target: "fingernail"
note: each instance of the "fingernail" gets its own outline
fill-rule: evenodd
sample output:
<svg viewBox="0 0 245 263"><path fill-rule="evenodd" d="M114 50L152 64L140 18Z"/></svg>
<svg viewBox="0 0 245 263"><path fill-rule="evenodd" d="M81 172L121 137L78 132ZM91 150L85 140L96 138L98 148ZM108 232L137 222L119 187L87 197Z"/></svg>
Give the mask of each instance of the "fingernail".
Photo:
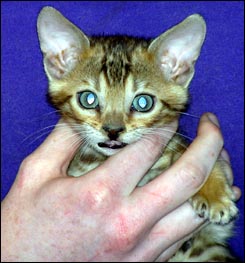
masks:
<svg viewBox="0 0 245 263"><path fill-rule="evenodd" d="M220 127L219 122L217 118L214 114L210 113L207 114L209 120L217 126Z"/></svg>

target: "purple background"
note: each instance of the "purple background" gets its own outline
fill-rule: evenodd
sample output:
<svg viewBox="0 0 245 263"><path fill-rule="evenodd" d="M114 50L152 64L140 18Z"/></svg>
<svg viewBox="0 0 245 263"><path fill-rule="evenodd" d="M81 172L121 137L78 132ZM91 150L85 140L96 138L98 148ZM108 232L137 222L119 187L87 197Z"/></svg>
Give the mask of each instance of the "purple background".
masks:
<svg viewBox="0 0 245 263"><path fill-rule="evenodd" d="M87 34L113 34L117 33L134 35L138 36L155 37L193 13L199 13L204 16L207 24L207 36L199 59L196 65L196 73L190 87L191 97L191 105L188 110L189 113L200 116L203 112L210 111L215 113L219 118L225 140L225 148L229 151L233 168L236 185L243 189L244 183L244 120L244 66L243 62L244 34L244 27L243 22L244 6L243 2L157 2L72 2L40 1L32 2L1 2L2 10L2 183L1 194L3 199L14 181L20 162L41 143L50 129L41 131L45 127L55 124L58 118L53 109L46 101L47 80L43 70L42 59L36 31L36 25L37 15L43 6L50 5L58 9L69 19L78 26ZM244 242L243 229L244 213L244 202L243 196L238 203L241 213L236 225L236 237L230 241L234 250L243 260ZM188 135L194 138L198 120L187 116L182 118L182 124Z"/></svg>

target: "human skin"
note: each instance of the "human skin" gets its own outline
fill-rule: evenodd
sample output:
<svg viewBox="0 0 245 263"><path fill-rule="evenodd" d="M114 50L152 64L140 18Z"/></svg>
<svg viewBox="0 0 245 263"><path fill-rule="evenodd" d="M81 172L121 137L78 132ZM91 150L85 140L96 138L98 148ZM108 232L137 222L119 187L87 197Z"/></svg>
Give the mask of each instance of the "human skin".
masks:
<svg viewBox="0 0 245 263"><path fill-rule="evenodd" d="M131 261L165 261L174 253L193 231L203 226L205 222L195 214L187 200L198 191L207 178L217 158L221 156L225 161L229 162L229 158L226 152L222 151L223 141L217 119L209 113L202 116L199 125L196 139L192 143L182 157L165 172L143 187L136 187L137 184L158 157L163 144L166 144L161 136L153 135L150 140L141 140L124 148L99 167L81 177L75 178L67 176L67 168L76 150L71 144L76 136L71 128L64 123L62 129L56 128L38 148L22 162L15 181L10 191L2 203L1 212L1 223L2 227L1 238L1 262L41 262ZM231 184L233 179L232 172L228 170L227 176ZM241 193L238 188L232 187L238 199ZM172 130L176 130L176 123L172 123ZM64 141L64 131L67 137Z"/></svg>

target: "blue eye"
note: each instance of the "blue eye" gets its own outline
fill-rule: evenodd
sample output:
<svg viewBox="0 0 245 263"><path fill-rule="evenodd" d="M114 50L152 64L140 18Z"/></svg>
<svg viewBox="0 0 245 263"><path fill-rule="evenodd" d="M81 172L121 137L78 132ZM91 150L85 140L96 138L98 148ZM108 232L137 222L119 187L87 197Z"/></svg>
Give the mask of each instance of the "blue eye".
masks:
<svg viewBox="0 0 245 263"><path fill-rule="evenodd" d="M85 108L86 109L95 109L99 107L98 99L96 94L90 91L86 91L78 93L78 100L81 106Z"/></svg>
<svg viewBox="0 0 245 263"><path fill-rule="evenodd" d="M144 94L142 94L137 96L136 96L133 101L132 106L132 110L135 110L141 112L147 112L151 110L154 105L154 98L152 96Z"/></svg>

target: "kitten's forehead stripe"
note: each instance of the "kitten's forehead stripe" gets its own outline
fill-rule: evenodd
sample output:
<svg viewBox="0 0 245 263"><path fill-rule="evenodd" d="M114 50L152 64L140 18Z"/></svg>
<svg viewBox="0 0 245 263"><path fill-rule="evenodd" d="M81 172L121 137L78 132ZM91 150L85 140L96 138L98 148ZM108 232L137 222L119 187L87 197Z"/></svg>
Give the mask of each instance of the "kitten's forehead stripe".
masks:
<svg viewBox="0 0 245 263"><path fill-rule="evenodd" d="M130 69L130 59L127 53L127 49L126 51L122 46L120 42L116 43L113 49L109 44L109 46L105 46L105 55L103 59L103 64L102 69L108 82L111 86L115 86L113 85L118 84L122 85L127 77L129 73Z"/></svg>
<svg viewBox="0 0 245 263"><path fill-rule="evenodd" d="M132 69L132 53L137 49L142 48L146 48L149 42L147 40L134 38L123 36L113 36L109 37L97 37L91 38L91 45L92 47L96 45L101 45L104 53L103 57L101 61L101 72L103 72L107 82L110 87L114 87L119 84L120 86L124 86L127 79Z"/></svg>

